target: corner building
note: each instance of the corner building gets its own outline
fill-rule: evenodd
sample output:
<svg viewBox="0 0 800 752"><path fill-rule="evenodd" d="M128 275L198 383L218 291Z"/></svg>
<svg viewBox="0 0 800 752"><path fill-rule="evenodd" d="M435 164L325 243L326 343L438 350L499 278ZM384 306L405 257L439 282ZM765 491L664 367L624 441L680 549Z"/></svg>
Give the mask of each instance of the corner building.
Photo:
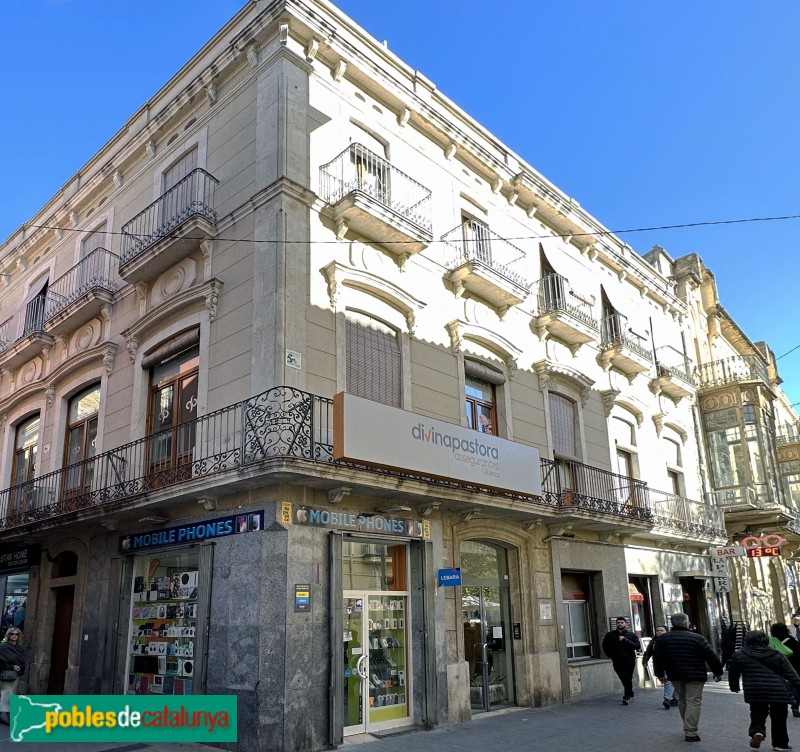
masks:
<svg viewBox="0 0 800 752"><path fill-rule="evenodd" d="M663 252L638 255L387 50L327 2L250 2L0 249L0 515L0 583L4 588L4 617L22 623L31 653L25 689L34 693L237 694L241 750L319 750L371 731L459 722L510 705L542 706L614 691L617 684L599 643L612 618L624 612L644 637L669 614L692 604L695 623L713 636L724 615L724 599L710 589L709 545L727 542L726 518L710 493L695 418L697 356L683 333L692 312Z"/></svg>

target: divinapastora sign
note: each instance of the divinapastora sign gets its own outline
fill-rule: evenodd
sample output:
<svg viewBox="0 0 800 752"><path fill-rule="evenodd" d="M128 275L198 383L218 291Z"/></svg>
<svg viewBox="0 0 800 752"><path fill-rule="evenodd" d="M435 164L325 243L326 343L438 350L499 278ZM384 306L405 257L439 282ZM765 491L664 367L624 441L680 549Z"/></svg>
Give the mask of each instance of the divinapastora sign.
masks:
<svg viewBox="0 0 800 752"><path fill-rule="evenodd" d="M345 393L334 395L334 458L463 482L467 484L528 495L541 495L540 454L536 448L485 434L473 430L374 402Z"/></svg>

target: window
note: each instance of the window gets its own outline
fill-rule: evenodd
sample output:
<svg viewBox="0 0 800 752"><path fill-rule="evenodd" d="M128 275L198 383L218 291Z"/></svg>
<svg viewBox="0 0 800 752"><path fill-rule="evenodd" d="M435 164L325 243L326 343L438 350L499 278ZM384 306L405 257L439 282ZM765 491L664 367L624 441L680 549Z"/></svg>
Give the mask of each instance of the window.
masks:
<svg viewBox="0 0 800 752"><path fill-rule="evenodd" d="M465 392L467 423L468 427L483 433L497 435L495 404L495 385L473 377L465 376Z"/></svg>
<svg viewBox="0 0 800 752"><path fill-rule="evenodd" d="M35 332L42 331L42 327L45 315L45 308L49 279L47 275L45 275L32 284L26 297L24 302L25 314L19 320L21 326L17 333L17 338L23 338Z"/></svg>
<svg viewBox="0 0 800 752"><path fill-rule="evenodd" d="M681 446L677 441L665 437L662 442L662 447L666 462L667 475L670 485L670 491L677 496L682 496L684 491Z"/></svg>
<svg viewBox="0 0 800 752"><path fill-rule="evenodd" d="M364 192L382 204L387 206L391 205L390 194L390 167L388 162L359 144L352 144L350 154L356 180L355 189Z"/></svg>
<svg viewBox="0 0 800 752"><path fill-rule="evenodd" d="M621 475L628 477L635 477L636 443L636 433L634 424L622 418L614 416L611 423L611 433L616 448L617 472Z"/></svg>
<svg viewBox="0 0 800 752"><path fill-rule="evenodd" d="M173 222L178 224L191 214L195 198L198 192L196 189L197 179L185 179L197 168L198 158L198 150L195 148L185 154L163 173L163 187L164 195L161 208L163 222Z"/></svg>
<svg viewBox="0 0 800 752"><path fill-rule="evenodd" d="M37 456L40 426L40 419L38 414L17 425L12 471L12 491L9 498L9 506L7 513L11 515L24 511L26 504L35 490L22 485L34 479L37 465Z"/></svg>
<svg viewBox="0 0 800 752"><path fill-rule="evenodd" d="M81 257L85 258L93 251L99 248L106 249L106 225L105 223L87 235L83 240L81 244Z"/></svg>
<svg viewBox="0 0 800 752"><path fill-rule="evenodd" d="M66 469L64 485L64 496L68 498L75 497L82 497L90 492L94 474L94 462L89 461L95 456L99 409L101 393L99 384L85 390L71 399L69 405L65 447L64 464Z"/></svg>
<svg viewBox="0 0 800 752"><path fill-rule="evenodd" d="M401 407L401 359L399 338L393 329L371 317L349 310L346 315L346 389L348 393L394 407Z"/></svg>
<svg viewBox="0 0 800 752"><path fill-rule="evenodd" d="M562 503L570 505L570 493L578 489L578 481L579 469L574 462L580 460L577 405L574 401L559 394L550 392L548 396L553 454L558 470L560 485L562 489Z"/></svg>
<svg viewBox="0 0 800 752"><path fill-rule="evenodd" d="M484 222L464 214L462 217L462 233L464 245L464 255L466 260L477 260L491 266L491 251L490 234L488 225Z"/></svg>
<svg viewBox="0 0 800 752"><path fill-rule="evenodd" d="M199 353L199 329L178 337L143 360L143 365L151 365L150 378L151 387L148 426L150 436L148 453L149 459L149 471L155 484L160 485L185 479L191 477L190 464L194 447L195 425L197 408ZM182 468L177 473L174 468Z"/></svg>
<svg viewBox="0 0 800 752"><path fill-rule="evenodd" d="M562 584L562 614L564 625L564 633L568 660L577 660L591 658L593 654L592 645L592 629L590 587L589 577L585 573L575 572L562 572L561 580Z"/></svg>
<svg viewBox="0 0 800 752"><path fill-rule="evenodd" d="M795 506L800 508L800 461L795 460L786 462L780 464L786 498Z"/></svg>

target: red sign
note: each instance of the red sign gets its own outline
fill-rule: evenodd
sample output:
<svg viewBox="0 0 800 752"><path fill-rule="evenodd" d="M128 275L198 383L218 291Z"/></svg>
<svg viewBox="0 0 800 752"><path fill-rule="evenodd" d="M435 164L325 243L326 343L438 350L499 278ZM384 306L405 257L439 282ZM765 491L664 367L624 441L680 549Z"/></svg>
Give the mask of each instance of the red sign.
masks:
<svg viewBox="0 0 800 752"><path fill-rule="evenodd" d="M771 546L767 547L748 548L747 555L749 558L772 557L781 555L781 548L778 546Z"/></svg>

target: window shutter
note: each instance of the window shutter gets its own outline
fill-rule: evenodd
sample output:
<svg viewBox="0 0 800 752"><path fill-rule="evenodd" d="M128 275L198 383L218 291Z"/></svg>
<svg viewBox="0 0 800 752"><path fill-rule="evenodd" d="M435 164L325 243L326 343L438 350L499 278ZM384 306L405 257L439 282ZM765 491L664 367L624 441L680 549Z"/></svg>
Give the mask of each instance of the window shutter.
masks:
<svg viewBox="0 0 800 752"><path fill-rule="evenodd" d="M198 153L196 147L181 157L179 160L164 172L164 193L183 179L193 170L197 168L197 159Z"/></svg>
<svg viewBox="0 0 800 752"><path fill-rule="evenodd" d="M559 394L549 393L549 401L551 425L551 431L554 453L562 457L575 458L579 457L576 427L576 410L575 403Z"/></svg>
<svg viewBox="0 0 800 752"><path fill-rule="evenodd" d="M466 376L474 378L496 385L501 385L505 383L505 376L500 372L480 362L465 358L464 363L464 371Z"/></svg>
<svg viewBox="0 0 800 752"><path fill-rule="evenodd" d="M106 225L105 223L86 236L82 243L82 257L84 258L98 248L106 248Z"/></svg>
<svg viewBox="0 0 800 752"><path fill-rule="evenodd" d="M395 407L401 407L401 372L400 345L396 334L392 329L369 317L348 311L346 331L347 354L346 363L346 391L351 394Z"/></svg>
<svg viewBox="0 0 800 752"><path fill-rule="evenodd" d="M198 346L200 339L200 329L197 327L176 336L172 339L144 356L142 360L142 369L148 369L154 365L165 361L189 349Z"/></svg>

